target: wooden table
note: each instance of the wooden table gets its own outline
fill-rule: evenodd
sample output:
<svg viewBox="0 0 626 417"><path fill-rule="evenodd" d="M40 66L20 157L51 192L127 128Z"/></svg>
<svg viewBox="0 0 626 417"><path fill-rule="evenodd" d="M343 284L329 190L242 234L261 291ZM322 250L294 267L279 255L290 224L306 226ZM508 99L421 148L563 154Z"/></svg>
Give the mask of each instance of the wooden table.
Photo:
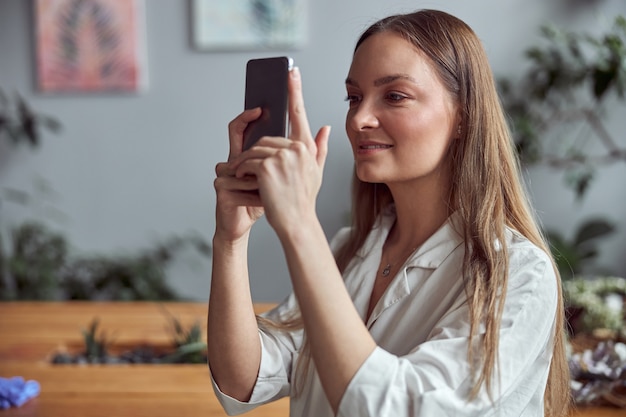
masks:
<svg viewBox="0 0 626 417"><path fill-rule="evenodd" d="M112 336L116 347L135 346L143 343L166 346L170 343L170 336L167 330L169 322L163 307L187 326L199 320L204 330L207 306L203 303L108 303L86 302L52 303L21 302L17 303L0 303L0 377L18 376L36 380L41 384L41 394L20 408L0 411L0 417L32 416L41 417L147 417L226 416L212 391L207 365L51 365L49 361L52 355L62 349L78 349L82 344L81 331L97 316L100 321L100 328ZM288 417L288 398L255 409L246 415L252 417ZM585 409L571 415L577 417L626 417L626 411L617 409ZM256 306L257 313L268 309L272 305L260 304Z"/></svg>
<svg viewBox="0 0 626 417"><path fill-rule="evenodd" d="M41 394L20 408L0 411L0 417L28 416L47 417L148 417L226 416L213 393L207 365L51 365L48 360L58 350L79 348L82 344L81 330L87 327L93 318L98 317L100 321L99 327L112 337L116 347L144 344L169 346L171 339L168 331L169 319L163 308L176 316L185 327L199 320L205 330L207 307L205 303L84 303L80 302L62 303L0 303L0 377L20 376L38 381L41 385ZM284 399L258 408L247 415L254 417L288 416L288 400ZM257 305L257 313L266 310L271 305Z"/></svg>

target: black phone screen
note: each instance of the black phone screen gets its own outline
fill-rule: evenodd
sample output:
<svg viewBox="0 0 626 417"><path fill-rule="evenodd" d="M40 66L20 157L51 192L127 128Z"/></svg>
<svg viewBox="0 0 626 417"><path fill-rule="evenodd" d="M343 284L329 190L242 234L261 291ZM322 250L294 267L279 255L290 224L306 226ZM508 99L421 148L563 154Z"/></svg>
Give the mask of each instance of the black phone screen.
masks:
<svg viewBox="0 0 626 417"><path fill-rule="evenodd" d="M247 150L257 142L262 136L278 136L285 137L287 133L288 91L288 75L293 63L290 57L276 57L249 60L246 67L245 110L261 106L262 112L260 118L249 124L244 132L243 150Z"/></svg>

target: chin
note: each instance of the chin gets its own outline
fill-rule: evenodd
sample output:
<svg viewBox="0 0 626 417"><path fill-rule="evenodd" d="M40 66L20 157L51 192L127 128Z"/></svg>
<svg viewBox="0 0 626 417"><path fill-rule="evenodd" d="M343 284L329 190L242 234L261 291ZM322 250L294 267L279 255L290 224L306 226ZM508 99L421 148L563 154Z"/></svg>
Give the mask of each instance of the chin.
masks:
<svg viewBox="0 0 626 417"><path fill-rule="evenodd" d="M384 178L379 174L368 169L364 169L357 167L356 171L356 175L359 180L366 183L380 183L384 182Z"/></svg>

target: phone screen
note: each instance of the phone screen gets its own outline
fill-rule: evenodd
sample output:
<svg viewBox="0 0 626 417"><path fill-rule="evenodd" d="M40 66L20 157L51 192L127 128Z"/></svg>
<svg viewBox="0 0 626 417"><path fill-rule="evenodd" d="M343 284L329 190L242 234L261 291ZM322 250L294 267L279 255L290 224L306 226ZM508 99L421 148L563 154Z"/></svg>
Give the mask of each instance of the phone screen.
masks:
<svg viewBox="0 0 626 417"><path fill-rule="evenodd" d="M262 114L258 119L248 125L244 133L243 149L247 150L257 142L262 136L279 136L283 137L287 136L288 110L288 76L293 64L292 58L287 57L275 57L249 60L246 67L245 110L261 106Z"/></svg>

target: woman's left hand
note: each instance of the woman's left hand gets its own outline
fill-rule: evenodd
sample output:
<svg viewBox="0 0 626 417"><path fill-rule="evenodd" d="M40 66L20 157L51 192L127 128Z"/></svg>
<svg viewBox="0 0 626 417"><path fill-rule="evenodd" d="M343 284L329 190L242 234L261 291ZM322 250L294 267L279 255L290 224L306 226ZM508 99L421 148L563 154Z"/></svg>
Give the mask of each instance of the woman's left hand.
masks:
<svg viewBox="0 0 626 417"><path fill-rule="evenodd" d="M324 165L327 153L330 126L323 126L313 139L305 110L302 92L302 84L299 69L295 68L290 72L289 83L289 116L291 127L289 138L271 137L264 137L254 146L229 163L239 177L252 174L257 178L260 196L269 224L280 234L296 226L308 216L315 216L315 201L321 185Z"/></svg>

